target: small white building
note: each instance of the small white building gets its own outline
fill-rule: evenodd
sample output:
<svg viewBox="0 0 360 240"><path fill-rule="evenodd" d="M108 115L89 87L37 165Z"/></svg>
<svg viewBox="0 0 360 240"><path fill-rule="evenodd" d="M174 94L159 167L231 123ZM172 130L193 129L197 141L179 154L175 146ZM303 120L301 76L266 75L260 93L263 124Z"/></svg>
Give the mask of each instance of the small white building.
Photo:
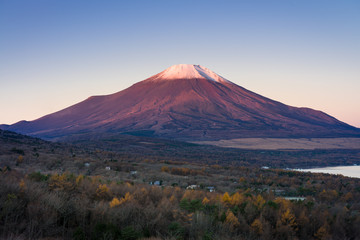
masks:
<svg viewBox="0 0 360 240"><path fill-rule="evenodd" d="M149 182L150 185L160 186L162 183L161 181L157 180L158 181Z"/></svg>
<svg viewBox="0 0 360 240"><path fill-rule="evenodd" d="M284 199L291 201L303 201L307 199L304 197L284 197Z"/></svg>
<svg viewBox="0 0 360 240"><path fill-rule="evenodd" d="M104 168L108 171L112 169L111 168L110 166L106 166L106 168Z"/></svg>
<svg viewBox="0 0 360 240"><path fill-rule="evenodd" d="M190 185L185 189L189 190L193 190L199 188L199 185Z"/></svg>

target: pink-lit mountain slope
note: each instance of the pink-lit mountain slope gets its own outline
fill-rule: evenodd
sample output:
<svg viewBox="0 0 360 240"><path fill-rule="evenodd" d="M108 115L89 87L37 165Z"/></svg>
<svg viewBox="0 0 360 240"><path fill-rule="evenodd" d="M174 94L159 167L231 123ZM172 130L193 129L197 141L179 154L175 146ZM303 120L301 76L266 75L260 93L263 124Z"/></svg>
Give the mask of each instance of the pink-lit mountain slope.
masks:
<svg viewBox="0 0 360 240"><path fill-rule="evenodd" d="M173 66L143 81L139 82L124 90L110 95L90 97L84 101L60 111L29 122L22 121L10 126L2 125L3 129L48 139L56 139L74 134L89 133L117 133L142 134L166 138L174 138L182 140L204 140L227 139L247 137L323 137L360 136L360 130L342 122L322 112L306 108L300 108L292 107L264 97L243 88L231 82L202 66L181 64Z"/></svg>

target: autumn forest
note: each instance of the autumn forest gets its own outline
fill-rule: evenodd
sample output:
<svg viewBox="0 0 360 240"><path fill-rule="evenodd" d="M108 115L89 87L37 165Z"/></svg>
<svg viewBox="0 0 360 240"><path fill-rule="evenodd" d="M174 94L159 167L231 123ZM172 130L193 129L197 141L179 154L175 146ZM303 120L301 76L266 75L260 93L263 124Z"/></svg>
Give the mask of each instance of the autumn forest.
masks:
<svg viewBox="0 0 360 240"><path fill-rule="evenodd" d="M167 154L155 155L141 146L139 139L129 138L126 142L132 142L132 148L139 148L132 154L121 150L111 151L99 148L48 142L8 132L1 131L0 207L0 236L5 239L358 239L360 220L360 179L324 174L313 174L283 170L279 168L265 168L235 165L232 161L217 161L216 154L213 160L199 148L197 161L186 162L179 151L171 159ZM174 141L171 146L158 144L150 148L161 148L164 153L178 149Z"/></svg>

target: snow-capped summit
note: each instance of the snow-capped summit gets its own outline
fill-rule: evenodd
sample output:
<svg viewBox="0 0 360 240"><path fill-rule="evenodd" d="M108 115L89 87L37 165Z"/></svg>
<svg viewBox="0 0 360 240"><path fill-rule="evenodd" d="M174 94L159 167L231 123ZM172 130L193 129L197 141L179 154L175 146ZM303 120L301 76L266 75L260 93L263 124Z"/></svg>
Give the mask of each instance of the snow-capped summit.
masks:
<svg viewBox="0 0 360 240"><path fill-rule="evenodd" d="M229 82L228 80L220 76L207 68L200 65L182 64L177 64L179 65L174 65L168 68L160 73L156 75L156 79L170 80L179 79L205 79L217 82Z"/></svg>

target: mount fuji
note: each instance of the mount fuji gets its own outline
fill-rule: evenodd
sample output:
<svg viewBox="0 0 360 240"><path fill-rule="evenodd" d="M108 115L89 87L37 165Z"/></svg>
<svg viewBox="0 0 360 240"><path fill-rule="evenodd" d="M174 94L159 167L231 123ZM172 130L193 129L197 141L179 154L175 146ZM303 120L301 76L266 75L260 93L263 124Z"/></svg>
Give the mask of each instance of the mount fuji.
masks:
<svg viewBox="0 0 360 240"><path fill-rule="evenodd" d="M212 140L257 137L278 137L282 138L295 137L341 137L360 136L360 129L353 127L330 116L323 112L307 108L292 107L257 94L237 85L202 66L196 65L181 64L172 66L163 71L124 90L113 94L101 96L94 96L60 111L45 116L33 121L22 121L12 125L1 125L0 128L46 139L55 140L75 135L112 133L142 135L183 140Z"/></svg>

